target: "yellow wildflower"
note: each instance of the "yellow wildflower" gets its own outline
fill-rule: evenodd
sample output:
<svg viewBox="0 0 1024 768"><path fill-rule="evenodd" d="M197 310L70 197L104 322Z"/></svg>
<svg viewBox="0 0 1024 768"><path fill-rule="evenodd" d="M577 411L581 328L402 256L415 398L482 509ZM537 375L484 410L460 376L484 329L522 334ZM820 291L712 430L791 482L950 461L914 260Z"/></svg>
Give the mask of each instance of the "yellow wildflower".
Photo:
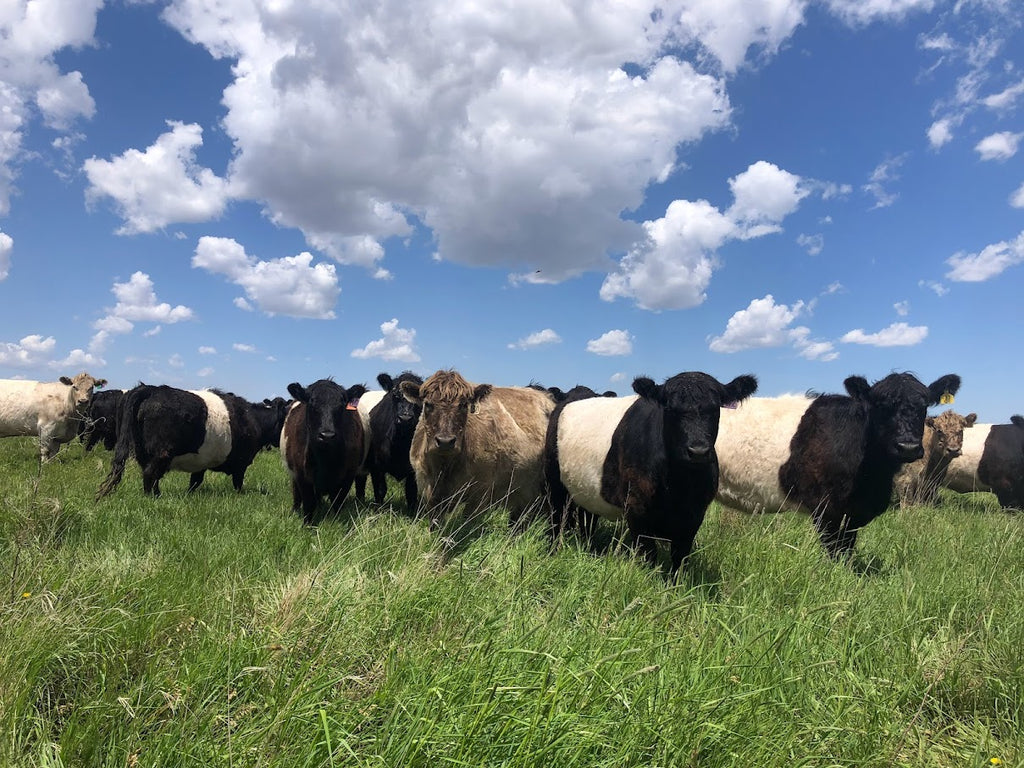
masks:
<svg viewBox="0 0 1024 768"><path fill-rule="evenodd" d="M32 593L28 591L22 593L22 598L26 599L30 597Z"/></svg>

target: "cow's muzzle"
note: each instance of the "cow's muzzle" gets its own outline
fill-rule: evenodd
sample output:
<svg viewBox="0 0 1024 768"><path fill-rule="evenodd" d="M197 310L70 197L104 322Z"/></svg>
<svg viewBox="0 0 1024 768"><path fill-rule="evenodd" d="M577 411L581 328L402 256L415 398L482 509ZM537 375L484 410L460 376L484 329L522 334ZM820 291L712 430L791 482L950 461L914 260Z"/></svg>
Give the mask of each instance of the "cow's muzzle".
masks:
<svg viewBox="0 0 1024 768"><path fill-rule="evenodd" d="M443 436L439 435L435 437L435 449L440 452L447 453L454 452L456 445L456 437L452 436Z"/></svg>
<svg viewBox="0 0 1024 768"><path fill-rule="evenodd" d="M914 442L898 442L895 446L895 452L897 457L903 461L914 461L923 457L924 453L922 442L916 441Z"/></svg>

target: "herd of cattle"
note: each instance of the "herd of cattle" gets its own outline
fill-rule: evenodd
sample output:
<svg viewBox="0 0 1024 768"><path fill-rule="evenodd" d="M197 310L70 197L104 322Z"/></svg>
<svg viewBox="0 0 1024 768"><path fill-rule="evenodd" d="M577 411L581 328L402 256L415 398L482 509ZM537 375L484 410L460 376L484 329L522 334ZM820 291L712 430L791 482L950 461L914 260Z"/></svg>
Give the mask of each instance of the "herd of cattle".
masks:
<svg viewBox="0 0 1024 768"><path fill-rule="evenodd" d="M758 380L745 374L725 384L700 371L681 373L660 384L639 376L627 398L578 386L568 391L536 385L506 387L470 383L454 370L441 370L425 380L409 372L378 376L379 390L322 379L307 386L289 384L290 401L278 396L256 404L217 389L194 391L142 384L128 391L99 390L106 382L84 373L50 383L0 379L0 437L37 435L42 462L50 459L61 444L80 436L88 451L100 442L113 453L112 467L96 493L97 500L115 490L132 454L141 466L144 493L159 494L159 480L170 470L190 472L189 491L199 487L207 470L228 473L239 491L247 468L261 449L277 445L291 480L293 507L311 525L339 509L353 485L362 500L369 475L376 503L385 501L388 474L403 483L407 507L438 521L460 506L469 514L497 504L508 508L513 523L546 515L553 536L572 526L590 529L596 517L625 520L639 547L653 562L658 539L670 541L673 571L687 557L711 500L748 513L794 509L808 512L827 553L837 559L851 554L859 530L894 503L935 503L940 485L956 491L993 491L1004 508L1024 508L1024 418L1014 415L1009 424L975 424L976 414L926 416L929 406L951 402L961 378L951 373L927 385L909 373L893 373L872 384L858 375L845 379L846 395L809 393L804 396L754 397Z"/></svg>

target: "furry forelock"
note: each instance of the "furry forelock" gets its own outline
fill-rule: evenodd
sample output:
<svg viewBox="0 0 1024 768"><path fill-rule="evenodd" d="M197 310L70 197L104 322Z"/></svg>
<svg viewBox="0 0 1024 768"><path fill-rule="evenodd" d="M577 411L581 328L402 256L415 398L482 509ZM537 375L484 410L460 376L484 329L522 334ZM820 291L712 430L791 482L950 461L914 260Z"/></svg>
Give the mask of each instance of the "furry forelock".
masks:
<svg viewBox="0 0 1024 768"><path fill-rule="evenodd" d="M435 402L452 403L462 400L471 400L474 395L474 385L469 382L456 371L449 368L449 370L439 370L427 379L420 388L420 397L424 400Z"/></svg>

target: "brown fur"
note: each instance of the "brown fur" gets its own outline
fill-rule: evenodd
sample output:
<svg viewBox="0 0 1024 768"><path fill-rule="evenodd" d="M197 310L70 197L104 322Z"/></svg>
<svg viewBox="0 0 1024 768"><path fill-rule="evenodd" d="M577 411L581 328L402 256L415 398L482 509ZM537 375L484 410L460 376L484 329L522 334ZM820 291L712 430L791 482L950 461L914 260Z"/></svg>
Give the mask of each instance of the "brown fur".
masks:
<svg viewBox="0 0 1024 768"><path fill-rule="evenodd" d="M435 519L464 501L469 515L493 504L506 505L515 520L543 496L543 453L547 422L555 403L548 394L523 387L492 387L488 385L473 385L456 372L451 370L437 372L418 387L403 385L403 393L410 399L423 404L424 409L414 435L410 455L423 505ZM455 438L454 445L439 449L439 439Z"/></svg>
<svg viewBox="0 0 1024 768"><path fill-rule="evenodd" d="M972 413L965 417L951 410L946 411L926 420L923 440L924 456L920 459L904 466L894 478L894 488L901 507L920 505L934 505L938 498L938 489L945 478L950 463L962 451L963 429L972 427L976 420L976 414Z"/></svg>

